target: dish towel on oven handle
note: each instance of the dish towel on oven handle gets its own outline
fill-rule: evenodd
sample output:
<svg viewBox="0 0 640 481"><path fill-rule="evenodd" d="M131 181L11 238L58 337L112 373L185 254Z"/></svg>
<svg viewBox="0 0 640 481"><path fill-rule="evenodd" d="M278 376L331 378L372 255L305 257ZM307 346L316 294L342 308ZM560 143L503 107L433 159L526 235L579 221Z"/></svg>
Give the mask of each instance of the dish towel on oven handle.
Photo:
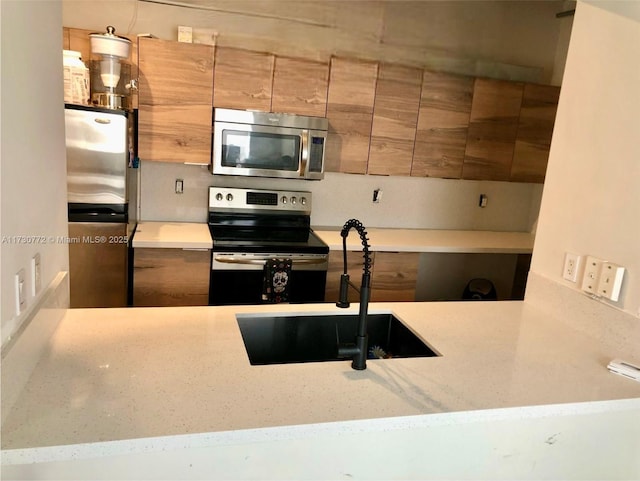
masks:
<svg viewBox="0 0 640 481"><path fill-rule="evenodd" d="M289 258L274 258L266 260L264 268L264 285L262 299L268 303L275 303L288 302L289 300L292 260Z"/></svg>

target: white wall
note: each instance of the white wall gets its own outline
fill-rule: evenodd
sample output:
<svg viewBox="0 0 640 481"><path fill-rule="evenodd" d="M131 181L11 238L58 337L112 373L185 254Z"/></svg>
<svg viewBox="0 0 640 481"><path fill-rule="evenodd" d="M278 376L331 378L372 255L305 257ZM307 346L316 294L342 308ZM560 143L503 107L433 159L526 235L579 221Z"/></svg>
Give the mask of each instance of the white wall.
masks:
<svg viewBox="0 0 640 481"><path fill-rule="evenodd" d="M200 30L219 33L218 43L283 54L328 58L330 54L350 55L432 67L472 74L524 79L549 83L555 67L555 52L561 23L554 15L563 8L562 0L508 2L491 0L471 1L380 1L346 0L341 1L253 0L220 1L184 0L172 3L199 5L198 9L161 5L162 1L152 3L129 0L92 1L82 0L63 0L63 20L65 26L103 31L107 24L113 25L120 34L149 32L163 39L177 39L177 25L187 25Z"/></svg>
<svg viewBox="0 0 640 481"><path fill-rule="evenodd" d="M60 271L68 271L68 258L67 245L50 240L67 234L66 203L66 158L64 140L64 122L61 35L62 16L61 5L58 1L35 1L1 0L1 135L2 139L1 150L1 323L3 343L29 313L29 308L35 305L39 297L34 295L27 289L27 311L20 316L16 315L14 277L20 268L25 268L27 287L31 283L30 262L36 252L40 252L42 269L42 293Z"/></svg>
<svg viewBox="0 0 640 481"><path fill-rule="evenodd" d="M574 22L545 183L532 264L532 272L577 291L580 285L563 280L561 276L564 255L567 250L582 255L593 255L627 267L620 301L612 305L640 317L640 144L638 140L640 126L640 2L593 2L579 2ZM618 6L628 17L602 8Z"/></svg>

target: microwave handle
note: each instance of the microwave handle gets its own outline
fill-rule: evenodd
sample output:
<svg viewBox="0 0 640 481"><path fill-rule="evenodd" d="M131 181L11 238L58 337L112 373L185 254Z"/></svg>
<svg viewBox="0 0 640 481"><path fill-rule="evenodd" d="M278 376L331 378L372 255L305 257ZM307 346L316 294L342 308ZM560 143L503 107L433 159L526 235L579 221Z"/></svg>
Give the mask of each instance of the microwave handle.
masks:
<svg viewBox="0 0 640 481"><path fill-rule="evenodd" d="M310 130L302 130L302 144L300 164L300 177L305 177L306 176L308 160L309 160L309 144Z"/></svg>

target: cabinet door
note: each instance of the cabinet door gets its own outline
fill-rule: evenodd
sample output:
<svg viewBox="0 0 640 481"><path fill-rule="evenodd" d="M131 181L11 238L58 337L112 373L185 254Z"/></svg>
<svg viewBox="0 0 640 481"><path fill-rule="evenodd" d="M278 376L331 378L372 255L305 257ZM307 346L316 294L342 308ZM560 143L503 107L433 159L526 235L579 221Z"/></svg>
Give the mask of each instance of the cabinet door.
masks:
<svg viewBox="0 0 640 481"><path fill-rule="evenodd" d="M376 302L415 301L415 297L419 260L420 254L411 252L376 252L371 285L371 301Z"/></svg>
<svg viewBox="0 0 640 481"><path fill-rule="evenodd" d="M330 302L335 303L339 300L340 290L340 279L343 272L343 264L344 262L342 250L332 250L329 254L329 258L327 275L325 293L325 302ZM347 271L350 276L350 280L357 286L360 286L363 269L363 255L362 251L347 251ZM348 300L352 303L359 303L359 293L349 286ZM375 253L371 253L372 266L375 260Z"/></svg>
<svg viewBox="0 0 640 481"><path fill-rule="evenodd" d="M139 157L143 160L199 164L206 165L210 164L211 149L212 109L210 105L162 105L156 106L140 104L139 108L138 135L138 143Z"/></svg>
<svg viewBox="0 0 640 481"><path fill-rule="evenodd" d="M331 65L328 96L327 115L329 122L329 130L327 142L327 150L325 154L325 171L366 174L367 168L378 65L377 63L357 60L336 58L331 59Z"/></svg>
<svg viewBox="0 0 640 481"><path fill-rule="evenodd" d="M68 28L68 49L74 51L80 52L81 58L88 68L90 60L92 60L91 53L90 39L89 34L95 32L89 30L72 28Z"/></svg>
<svg viewBox="0 0 640 481"><path fill-rule="evenodd" d="M473 92L474 78L444 73L424 71L419 114L411 175L422 177L461 178L469 124Z"/></svg>
<svg viewBox="0 0 640 481"><path fill-rule="evenodd" d="M275 62L271 111L310 116L325 117L326 113L329 68L329 64L320 62L284 57L276 57Z"/></svg>
<svg viewBox="0 0 640 481"><path fill-rule="evenodd" d="M211 260L210 251L163 248L135 248L134 253L133 296L133 305L137 307L164 306L179 306L208 305L210 264Z"/></svg>
<svg viewBox="0 0 640 481"><path fill-rule="evenodd" d="M389 64L380 64L376 88L370 148L367 173L371 174L386 175L410 175L420 100L422 77L422 69Z"/></svg>
<svg viewBox="0 0 640 481"><path fill-rule="evenodd" d="M139 137L139 155L142 160L148 160L205 164L209 164L211 152L213 60L213 47L209 45L184 43L146 38L139 38L139 117L138 121Z"/></svg>
<svg viewBox="0 0 640 481"><path fill-rule="evenodd" d="M226 47L217 47L216 54L213 105L217 107L236 109L248 109L269 112L271 108L272 87L275 57L271 54Z"/></svg>
<svg viewBox="0 0 640 481"><path fill-rule="evenodd" d="M542 183L544 180L560 91L560 87L547 85L525 84L517 134L511 173L511 181L522 182L533 182Z"/></svg>
<svg viewBox="0 0 640 481"><path fill-rule="evenodd" d="M63 42L62 46L64 50L70 50L70 29L66 27L63 27Z"/></svg>
<svg viewBox="0 0 640 481"><path fill-rule="evenodd" d="M79 222L70 222L68 226L69 230L69 238L75 241L69 243L69 274L70 308L94 308L127 307L127 289L128 247L126 242L119 242L127 236L127 224ZM99 239L104 238L110 242L86 242L86 239Z"/></svg>
<svg viewBox="0 0 640 481"><path fill-rule="evenodd" d="M506 181L510 179L510 175L524 85L518 82L478 78L475 81L470 118L470 122L463 166L463 179Z"/></svg>

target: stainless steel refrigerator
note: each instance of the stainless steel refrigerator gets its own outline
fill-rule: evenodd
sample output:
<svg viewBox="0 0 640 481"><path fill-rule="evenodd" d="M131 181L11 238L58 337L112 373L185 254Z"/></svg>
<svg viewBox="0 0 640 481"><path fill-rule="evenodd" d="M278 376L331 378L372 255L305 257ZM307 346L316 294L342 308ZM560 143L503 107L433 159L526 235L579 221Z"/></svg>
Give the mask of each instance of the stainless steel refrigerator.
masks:
<svg viewBox="0 0 640 481"><path fill-rule="evenodd" d="M71 307L125 307L128 303L129 255L130 239L136 226L137 194L137 169L130 167L135 143L135 121L133 112L66 104L65 109L69 235L69 255L70 301Z"/></svg>

